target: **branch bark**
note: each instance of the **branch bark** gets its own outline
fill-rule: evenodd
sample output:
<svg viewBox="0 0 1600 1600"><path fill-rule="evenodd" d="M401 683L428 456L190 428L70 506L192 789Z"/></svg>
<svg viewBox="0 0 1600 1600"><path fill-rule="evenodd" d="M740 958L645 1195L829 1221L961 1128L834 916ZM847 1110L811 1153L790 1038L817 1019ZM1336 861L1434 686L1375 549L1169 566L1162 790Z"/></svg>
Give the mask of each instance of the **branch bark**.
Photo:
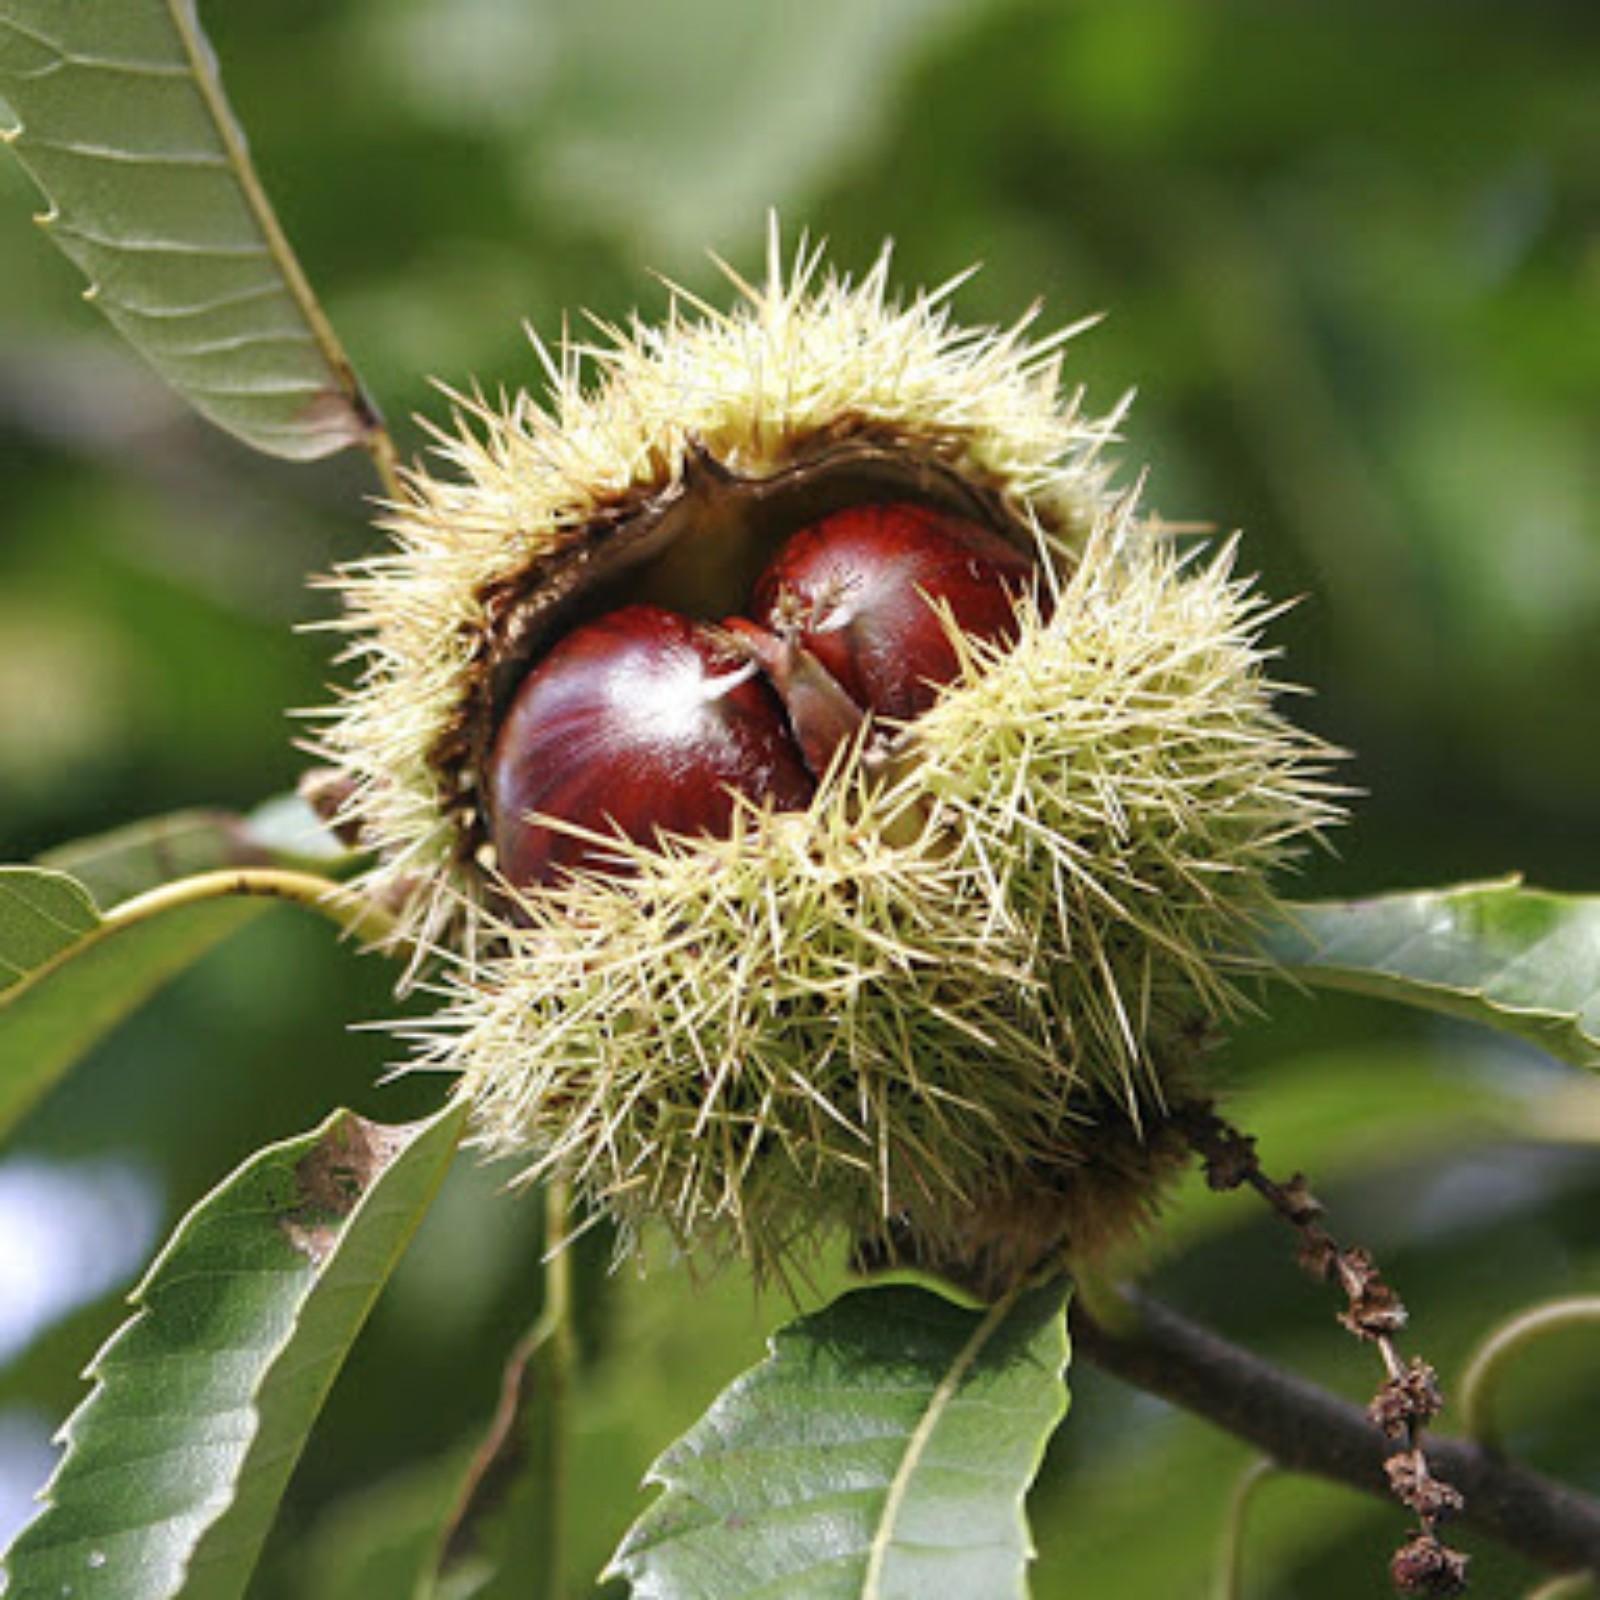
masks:
<svg viewBox="0 0 1600 1600"><path fill-rule="evenodd" d="M1282 1468L1319 1476L1386 1499L1391 1491L1382 1466L1389 1444L1363 1410L1225 1340L1145 1296L1128 1292L1129 1325L1113 1327L1094 1319L1075 1297L1069 1319L1075 1353L1111 1374L1209 1420L1235 1436L1255 1444ZM1600 1502L1484 1447L1463 1440L1432 1435L1428 1454L1465 1496L1467 1508L1459 1520L1552 1572L1600 1571Z"/></svg>

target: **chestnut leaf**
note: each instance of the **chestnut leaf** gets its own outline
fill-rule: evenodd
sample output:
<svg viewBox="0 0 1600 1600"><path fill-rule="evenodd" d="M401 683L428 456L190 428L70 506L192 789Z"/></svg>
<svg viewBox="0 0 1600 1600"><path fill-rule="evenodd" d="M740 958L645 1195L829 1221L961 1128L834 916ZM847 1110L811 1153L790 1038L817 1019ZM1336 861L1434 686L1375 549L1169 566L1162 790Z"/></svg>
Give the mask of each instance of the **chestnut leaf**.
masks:
<svg viewBox="0 0 1600 1600"><path fill-rule="evenodd" d="M1571 1065L1600 1069L1600 898L1526 888L1518 877L1437 890L1385 895L1351 901L1293 904L1268 938L1268 952L1289 977L1311 986L1353 991L1440 1012L1515 1035Z"/></svg>
<svg viewBox="0 0 1600 1600"><path fill-rule="evenodd" d="M176 907L155 916L103 917L85 885L63 872L19 866L0 867L0 1137L4 1137L69 1068L105 1034L160 987L266 908L265 902L229 896Z"/></svg>
<svg viewBox="0 0 1600 1600"><path fill-rule="evenodd" d="M42 221L53 241L90 277L90 298L179 394L210 420L264 453L298 461L315 459L367 440L378 424L301 271L250 162L245 136L228 105L213 52L201 29L194 0L124 0L116 5L61 5L58 0L0 0L0 109L13 113L7 139L52 206Z"/></svg>
<svg viewBox="0 0 1600 1600"><path fill-rule="evenodd" d="M84 876L44 866L0 866L0 1140L75 1062L155 991L276 900L297 901L359 936L375 932L370 915L327 874L352 860L333 840L309 830L296 801L288 814L269 806L245 819L207 813L179 814L66 847L50 859L75 865ZM96 898L113 902L103 913Z"/></svg>
<svg viewBox="0 0 1600 1600"><path fill-rule="evenodd" d="M898 1284L857 1290L776 1333L768 1360L732 1383L699 1422L658 1460L649 1476L666 1491L625 1537L611 1571L632 1581L635 1600L724 1600L782 1593L817 1600L931 1600L1023 1596L1031 1546L1023 1506L1049 1438L1067 1411L1064 1282L1009 1296L987 1312L964 1309L924 1289Z"/></svg>
<svg viewBox="0 0 1600 1600"><path fill-rule="evenodd" d="M67 1450L46 1491L44 1510L16 1539L5 1561L12 1594L72 1594L80 1600L230 1600L243 1594L286 1485L334 1377L445 1175L460 1138L465 1113L454 1106L421 1123L390 1128L339 1110L314 1132L260 1150L188 1214L132 1298L139 1309L90 1364L95 1388L62 1430Z"/></svg>

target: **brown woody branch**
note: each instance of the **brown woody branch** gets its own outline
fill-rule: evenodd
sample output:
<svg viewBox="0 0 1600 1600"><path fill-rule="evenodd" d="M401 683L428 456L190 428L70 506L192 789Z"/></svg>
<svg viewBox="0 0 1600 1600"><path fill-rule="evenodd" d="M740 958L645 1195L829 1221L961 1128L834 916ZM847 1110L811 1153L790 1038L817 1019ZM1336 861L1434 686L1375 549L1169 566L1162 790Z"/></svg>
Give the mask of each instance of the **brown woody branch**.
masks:
<svg viewBox="0 0 1600 1600"><path fill-rule="evenodd" d="M1455 1596L1467 1591L1468 1558L1439 1538L1439 1523L1462 1512L1463 1493L1436 1469L1423 1444L1423 1430L1442 1409L1443 1398L1434 1369L1422 1359L1404 1360L1394 1340L1409 1320L1404 1303L1383 1278L1369 1250L1341 1246L1322 1224L1324 1209L1301 1174L1281 1184L1263 1170L1253 1139L1222 1119L1208 1101L1181 1108L1176 1123L1203 1164L1209 1187L1220 1192L1249 1184L1298 1236L1300 1265L1316 1280L1338 1285L1348 1303L1338 1320L1352 1335L1376 1347L1387 1375L1366 1413L1390 1441L1384 1468L1393 1495L1417 1515L1418 1525L1391 1558L1391 1574L1397 1593L1408 1596Z"/></svg>
<svg viewBox="0 0 1600 1600"><path fill-rule="evenodd" d="M1283 1469L1316 1475L1383 1498L1392 1491L1383 1465L1392 1445L1363 1410L1225 1340L1143 1295L1127 1294L1128 1325L1112 1328L1094 1319L1077 1299L1069 1315L1075 1351L1101 1369L1198 1415L1258 1447ZM1479 1445L1434 1435L1428 1450L1440 1470L1466 1497L1459 1520L1551 1572L1600 1571L1600 1502Z"/></svg>

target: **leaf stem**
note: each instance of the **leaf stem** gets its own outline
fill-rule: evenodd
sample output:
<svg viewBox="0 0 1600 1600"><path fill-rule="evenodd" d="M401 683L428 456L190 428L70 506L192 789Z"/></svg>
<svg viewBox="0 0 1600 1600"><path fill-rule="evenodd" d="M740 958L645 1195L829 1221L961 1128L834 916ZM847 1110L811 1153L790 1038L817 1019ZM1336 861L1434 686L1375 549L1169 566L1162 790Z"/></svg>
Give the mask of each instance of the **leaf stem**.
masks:
<svg viewBox="0 0 1600 1600"><path fill-rule="evenodd" d="M1523 1600L1587 1600L1596 1594L1596 1581L1593 1574L1576 1572L1560 1575L1540 1584L1536 1589L1529 1591Z"/></svg>
<svg viewBox="0 0 1600 1600"><path fill-rule="evenodd" d="M393 917L345 885L319 875L278 868L239 868L192 875L158 887L115 906L104 915L103 924L111 929L128 926L185 906L232 896L251 896L281 899L305 906L335 923L348 936L370 947L390 943L398 925Z"/></svg>
<svg viewBox="0 0 1600 1600"><path fill-rule="evenodd" d="M1548 1334L1579 1325L1600 1323L1600 1295L1566 1298L1539 1305L1504 1322L1479 1345L1459 1383L1459 1400L1465 1432L1489 1449L1502 1448L1500 1420L1497 1414L1497 1395L1509 1364Z"/></svg>
<svg viewBox="0 0 1600 1600"><path fill-rule="evenodd" d="M566 1594L568 1530L570 1413L572 1380L577 1351L572 1319L573 1295L570 1231L572 1198L569 1183L556 1178L547 1185L545 1196L546 1275L544 1307L529 1343L549 1342L546 1403L548 1417L546 1594L557 1600Z"/></svg>
<svg viewBox="0 0 1600 1600"><path fill-rule="evenodd" d="M1249 1508L1262 1484L1272 1477L1281 1476L1281 1469L1269 1457L1258 1457L1247 1466L1236 1481L1225 1518L1219 1543L1212 1600L1239 1600L1241 1591L1244 1524Z"/></svg>
<svg viewBox="0 0 1600 1600"><path fill-rule="evenodd" d="M431 1568L417 1594L429 1600L455 1592L464 1574L477 1584L470 1592L490 1596L515 1595L521 1600L562 1600L567 1592L569 1413L576 1344L572 1321L573 1299L569 1185L552 1180L545 1190L546 1275L540 1315L512 1349L504 1365L497 1407L442 1528ZM532 1485L538 1497L525 1517L519 1485Z"/></svg>

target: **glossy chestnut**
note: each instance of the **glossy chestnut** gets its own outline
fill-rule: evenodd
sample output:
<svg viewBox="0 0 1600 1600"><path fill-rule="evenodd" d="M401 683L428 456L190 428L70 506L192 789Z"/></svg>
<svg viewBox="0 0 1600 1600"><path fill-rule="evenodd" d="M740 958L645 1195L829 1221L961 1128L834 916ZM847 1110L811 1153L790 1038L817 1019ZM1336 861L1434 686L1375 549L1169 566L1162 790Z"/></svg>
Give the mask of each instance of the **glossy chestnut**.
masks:
<svg viewBox="0 0 1600 1600"><path fill-rule="evenodd" d="M1034 584L1035 562L1001 536L971 520L908 501L845 508L793 534L757 582L752 611L760 626L780 636L792 636L865 711L901 721L918 716L959 673L959 656L938 611L945 608L963 634L994 643L1015 640L1017 598Z"/></svg>
<svg viewBox="0 0 1600 1600"><path fill-rule="evenodd" d="M959 674L959 658L943 614L969 635L995 642L1015 637L1017 597L1034 581L1034 564L1004 539L975 522L913 503L896 502L843 509L791 535L757 583L750 617L728 617L718 629L652 605L629 605L580 626L557 643L523 680L495 737L485 777L489 831L501 873L516 886L546 886L574 867L619 871L617 853L558 824L649 845L659 831L726 836L739 796L783 811L807 806L819 780L871 716L913 719Z"/></svg>
<svg viewBox="0 0 1600 1600"><path fill-rule="evenodd" d="M815 791L778 699L753 660L718 631L658 607L635 605L602 616L566 636L528 673L498 731L485 774L490 831L500 872L516 886L547 886L572 868L618 869L612 851L535 818L547 817L648 845L661 832L726 836L739 795L781 809L802 809Z"/></svg>

